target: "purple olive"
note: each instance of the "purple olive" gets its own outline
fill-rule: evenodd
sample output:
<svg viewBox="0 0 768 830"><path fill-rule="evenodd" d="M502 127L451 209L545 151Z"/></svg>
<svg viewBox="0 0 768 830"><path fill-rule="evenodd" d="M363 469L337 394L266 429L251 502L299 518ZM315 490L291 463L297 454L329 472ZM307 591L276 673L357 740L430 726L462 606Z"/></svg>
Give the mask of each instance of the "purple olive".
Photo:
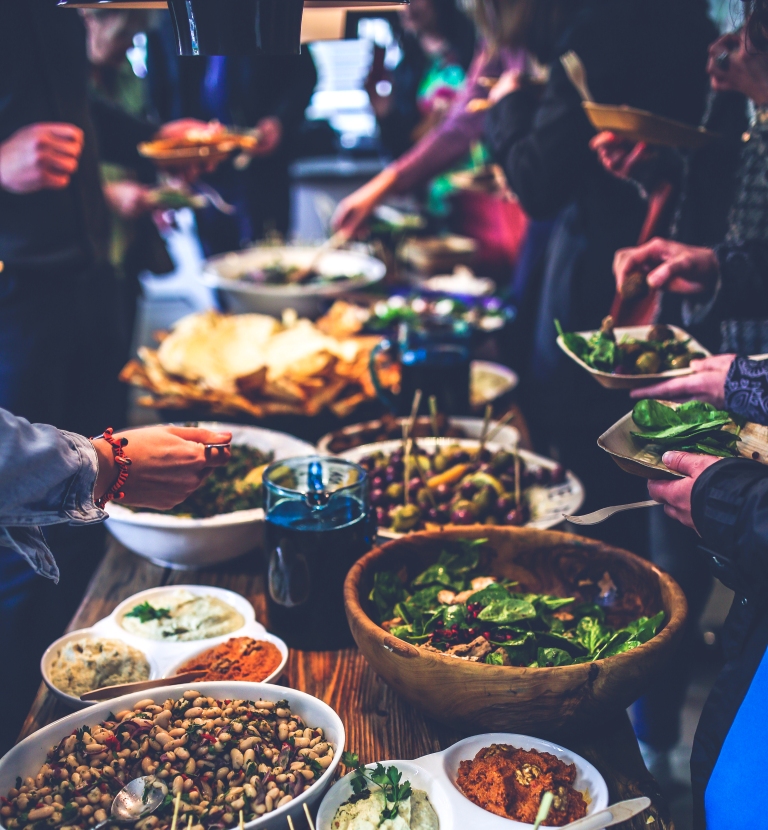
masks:
<svg viewBox="0 0 768 830"><path fill-rule="evenodd" d="M452 459L455 464L461 463L465 463L469 461L470 457L469 453L465 451L460 451L453 454Z"/></svg>
<svg viewBox="0 0 768 830"><path fill-rule="evenodd" d="M430 508L427 515L429 521L438 524L444 524L448 521L449 515L447 510L441 506L437 508Z"/></svg>
<svg viewBox="0 0 768 830"><path fill-rule="evenodd" d="M382 489L385 482L383 475L376 475L371 478L371 485L372 489Z"/></svg>
<svg viewBox="0 0 768 830"><path fill-rule="evenodd" d="M559 464L551 470L551 482L554 484L564 484L567 478L567 474L565 468Z"/></svg>
<svg viewBox="0 0 768 830"><path fill-rule="evenodd" d="M515 488L515 478L513 474L504 473L497 478L504 487L507 492L512 492Z"/></svg>
<svg viewBox="0 0 768 830"><path fill-rule="evenodd" d="M371 504L376 507L380 506L384 506L388 503L388 499L386 493L381 489L377 488L371 490L370 497Z"/></svg>
<svg viewBox="0 0 768 830"><path fill-rule="evenodd" d="M376 510L376 518L378 526L386 526L389 522L389 517L388 508L381 506L379 506L375 508Z"/></svg>
<svg viewBox="0 0 768 830"><path fill-rule="evenodd" d="M455 509L451 514L450 518L451 524L464 525L474 524L475 519L474 511L469 508L463 507Z"/></svg>
<svg viewBox="0 0 768 830"><path fill-rule="evenodd" d="M439 485L433 491L435 495L436 499L439 503L444 503L450 500L453 495L453 491L450 485L444 483Z"/></svg>
<svg viewBox="0 0 768 830"><path fill-rule="evenodd" d="M551 480L551 471L547 468L541 467L535 470L536 483L540 485L545 486L549 484Z"/></svg>
<svg viewBox="0 0 768 830"><path fill-rule="evenodd" d="M499 497L496 504L496 512L499 518L507 516L511 511L515 509L516 504L514 495L506 494Z"/></svg>
<svg viewBox="0 0 768 830"><path fill-rule="evenodd" d="M484 462L479 465L478 470L481 472L489 473L492 472L492 468L490 463L486 462Z"/></svg>
<svg viewBox="0 0 768 830"><path fill-rule="evenodd" d="M488 462L492 459L492 455L491 451L485 448L480 452L479 457L482 462Z"/></svg>
<svg viewBox="0 0 768 830"><path fill-rule="evenodd" d="M385 481L388 483L392 483L401 480L402 476L402 471L397 469L395 466L390 464L387 467L385 471Z"/></svg>
<svg viewBox="0 0 768 830"><path fill-rule="evenodd" d="M402 462L403 458L403 451L399 449L394 451L390 455L390 463L397 462Z"/></svg>
<svg viewBox="0 0 768 830"><path fill-rule="evenodd" d="M460 488L460 493L463 498L470 499L474 496L478 489L476 485L471 481L465 481Z"/></svg>
<svg viewBox="0 0 768 830"><path fill-rule="evenodd" d="M507 515L504 522L508 525L517 526L521 526L525 524L526 520L523 509L512 509Z"/></svg>

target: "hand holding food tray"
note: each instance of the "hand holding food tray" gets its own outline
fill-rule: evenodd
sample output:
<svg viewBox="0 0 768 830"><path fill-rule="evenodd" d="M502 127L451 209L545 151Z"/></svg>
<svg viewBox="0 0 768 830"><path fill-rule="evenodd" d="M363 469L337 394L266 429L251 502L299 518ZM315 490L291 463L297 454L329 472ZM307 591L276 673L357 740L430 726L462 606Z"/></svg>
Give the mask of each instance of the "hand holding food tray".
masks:
<svg viewBox="0 0 768 830"><path fill-rule="evenodd" d="M662 459L664 452L673 450L725 457L742 457L768 464L768 427L750 423L738 422L727 413L699 401L678 404L646 399L637 403L634 409L601 435L597 442L599 447L610 454L619 467L632 474L650 479L670 479L684 476L665 467Z"/></svg>
<svg viewBox="0 0 768 830"><path fill-rule="evenodd" d="M566 333L558 326L557 344L571 359L588 372L602 386L609 389L633 389L692 373L690 362L694 359L710 356L710 352L684 331L674 326L661 325L615 328L609 316L600 330Z"/></svg>
<svg viewBox="0 0 768 830"><path fill-rule="evenodd" d="M249 152L255 150L259 143L259 137L256 132L247 130L237 131L222 127L220 124L214 123L205 128L194 128L181 135L170 137L159 137L138 145L139 154L166 168L185 166L194 161L215 163L225 159L235 152Z"/></svg>

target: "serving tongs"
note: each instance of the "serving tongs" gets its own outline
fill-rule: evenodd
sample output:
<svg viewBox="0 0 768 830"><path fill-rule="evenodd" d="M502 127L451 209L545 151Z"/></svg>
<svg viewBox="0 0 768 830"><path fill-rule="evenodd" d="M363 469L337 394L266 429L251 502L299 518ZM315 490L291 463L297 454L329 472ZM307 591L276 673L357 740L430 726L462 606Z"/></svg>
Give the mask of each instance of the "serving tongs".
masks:
<svg viewBox="0 0 768 830"><path fill-rule="evenodd" d="M181 685L198 680L207 673L203 670L195 670L165 678L115 685L90 691L80 696L80 700L84 702L92 702L109 700L132 693L166 686Z"/></svg>

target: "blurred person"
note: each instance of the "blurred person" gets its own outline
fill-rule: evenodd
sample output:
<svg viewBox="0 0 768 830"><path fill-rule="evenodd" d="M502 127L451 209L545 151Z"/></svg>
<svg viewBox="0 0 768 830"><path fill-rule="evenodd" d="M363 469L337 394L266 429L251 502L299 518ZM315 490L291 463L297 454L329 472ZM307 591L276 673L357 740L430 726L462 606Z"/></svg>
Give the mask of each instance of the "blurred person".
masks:
<svg viewBox="0 0 768 830"><path fill-rule="evenodd" d="M0 553L4 562L0 627L6 659L13 668L13 683L4 682L0 695L5 716L0 727L0 753L7 752L19 734L29 701L40 682L36 664L52 639L50 630L39 620L58 613L62 603L62 595L76 580L75 570L89 567L83 555L58 564L40 528L66 524L72 526L74 539L85 532L78 528L104 522L106 495L116 487L120 470L113 447L105 437L91 439L47 425L33 424L0 408ZM121 450L131 462L128 477L120 488L126 505L168 509L179 503L198 487L214 467L226 464L230 457L229 450L206 450L204 444L229 443L232 435L199 429L168 427L150 427L112 435L111 441L125 443ZM24 575L35 583L37 591L14 591L14 583ZM35 573L45 576L49 580L37 580ZM61 576L62 586L53 588Z"/></svg>
<svg viewBox="0 0 768 830"><path fill-rule="evenodd" d="M197 213L198 229L205 254L210 255L240 248L264 237L271 231L285 236L289 229L289 168L300 129L317 80L317 74L309 49L304 47L300 55L257 55L201 57L193 60L179 57L169 15L163 12L160 27L148 33L148 76L150 107L156 119L163 122L189 118L219 122L223 125L258 130L260 141L245 169L238 169L232 160L221 164L215 173L203 178L237 209L231 217L210 207Z"/></svg>
<svg viewBox="0 0 768 830"><path fill-rule="evenodd" d="M521 44L530 25L530 0L479 0L475 7L480 36L463 90L456 96L446 116L438 126L428 132L411 148L370 181L340 202L333 218L334 227L351 237L359 231L377 206L388 196L413 192L464 159L474 143L482 138L485 115L481 108L468 107L470 101L487 99L489 80L498 78L508 68L523 74L530 65Z"/></svg>

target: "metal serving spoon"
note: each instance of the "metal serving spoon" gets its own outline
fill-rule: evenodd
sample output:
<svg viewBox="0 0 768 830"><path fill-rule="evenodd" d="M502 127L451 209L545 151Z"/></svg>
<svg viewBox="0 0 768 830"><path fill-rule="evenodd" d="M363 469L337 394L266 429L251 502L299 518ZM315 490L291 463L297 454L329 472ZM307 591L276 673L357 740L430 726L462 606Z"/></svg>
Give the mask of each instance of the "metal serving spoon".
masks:
<svg viewBox="0 0 768 830"><path fill-rule="evenodd" d="M614 804L603 810L565 825L561 830L600 830L628 820L651 806L651 801L647 796L634 799L627 800Z"/></svg>
<svg viewBox="0 0 768 830"><path fill-rule="evenodd" d="M575 516L563 514L564 518L571 523L582 526L589 526L601 523L617 513L630 510L660 506L659 502L651 500L641 502L621 505L603 508L592 513L581 516Z"/></svg>
<svg viewBox="0 0 768 830"><path fill-rule="evenodd" d="M110 824L117 823L134 823L146 817L156 811L163 802L168 792L167 785L153 775L136 778L128 783L116 796L112 803L109 818L95 825L93 830L98 830Z"/></svg>

